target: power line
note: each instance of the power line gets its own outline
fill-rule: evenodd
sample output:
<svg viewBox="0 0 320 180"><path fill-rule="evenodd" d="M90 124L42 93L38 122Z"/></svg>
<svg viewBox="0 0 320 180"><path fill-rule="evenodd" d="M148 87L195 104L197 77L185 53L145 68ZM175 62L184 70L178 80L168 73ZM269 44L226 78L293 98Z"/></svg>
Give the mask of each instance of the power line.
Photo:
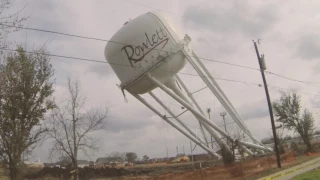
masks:
<svg viewBox="0 0 320 180"><path fill-rule="evenodd" d="M301 94L309 95L314 96L318 96L316 97L320 96L319 94L317 94L305 92L298 91L290 89L280 87L271 85L267 85L269 86L267 87L274 88L290 92L295 92Z"/></svg>
<svg viewBox="0 0 320 180"><path fill-rule="evenodd" d="M317 84L320 85L320 83L318 82L312 82L299 80L292 78L288 77L275 73L268 71L264 71L267 73L278 77L292 81L298 82L313 86L318 87L320 87L320 86L315 85L313 84Z"/></svg>
<svg viewBox="0 0 320 180"><path fill-rule="evenodd" d="M55 31L47 30L36 28L32 28L19 26L9 25L1 23L0 24L0 25L28 30L30 30L49 33L62 35L79 38L93 40L107 42L115 43L123 45L129 45L131 44L127 44L110 40L92 37L78 35L67 33ZM240 65L221 61L213 60L213 59L198 57L203 60L204 60L218 63L237 67L243 68L260 71L259 69L247 66ZM298 80L288 77L275 73L268 71L269 74L274 75L281 78L310 85L318 87L320 87L312 84L320 84L320 83L316 82L311 82ZM90 61L100 63L107 63L109 62L103 61L93 60L91 59L74 57L68 56L60 55L46 54L55 57L66 58L79 60L86 61ZM215 79L233 82L243 83L247 85L259 85L260 87L260 84L254 83L248 83L241 81L232 80L219 78L215 78ZM182 74L194 76L198 76L200 75L179 72ZM114 63L108 63L110 64L124 66L130 66L128 65ZM168 52L163 50L153 49L157 51ZM14 51L16 50L9 49L5 49L8 51ZM134 46L136 45L131 45ZM194 56L189 56L192 57Z"/></svg>
<svg viewBox="0 0 320 180"><path fill-rule="evenodd" d="M136 45L129 44L113 41L105 39L98 38L85 36L72 34L68 33L61 32L49 30L41 29L37 28L33 28L18 26L11 25L0 23L0 25L14 28L21 29L36 31L62 35L72 37L80 38L84 39L100 41L113 43L123 45L130 45L135 47ZM243 68L260 71L259 69L247 66L230 63L216 60L211 59L207 58L199 57L197 58L204 60L218 63ZM162 50L158 49L152 49L156 51L169 53L169 51ZM194 56L189 56L192 57Z"/></svg>
<svg viewBox="0 0 320 180"><path fill-rule="evenodd" d="M121 64L117 63L113 63L105 61L96 60L92 59L75 57L71 56L61 55L44 53L27 51L24 51L25 53L34 54L44 55L53 57L57 57L61 58L77 60L91 62L97 63L110 64L120 66L132 67L131 65ZM249 86L250 85L258 85L260 84L250 82L250 83L242 81L234 80L230 79L218 78L213 78L217 80L233 82L242 83ZM200 75L196 74L186 73L182 72L178 72L178 74L184 75L201 77ZM1 50L14 52L18 52L18 50L11 49L7 48L0 48ZM156 71L161 71L166 72L173 73L173 71L159 70ZM134 66L134 67L139 68L141 68L137 66Z"/></svg>
<svg viewBox="0 0 320 180"><path fill-rule="evenodd" d="M61 32L55 31L47 30L36 28L32 28L19 26L9 25L1 23L0 24L0 25L28 30L31 30L40 32L44 32L49 33L56 34L73 37L91 40L101 41L105 42L109 42L124 45L129 45L131 44L127 44L119 42L109 40L105 39L98 38L85 36L72 34L68 33ZM220 61L207 58L199 57L200 59L217 63L233 66L243 68L259 71L261 71L257 68L246 66ZM312 82L297 80L293 78L288 77L275 73L268 71L266 72L270 74L281 78L310 85L318 87L320 87L312 84L320 84L320 83L316 82ZM154 49L154 50L162 52L169 52L162 50ZM89 59L80 58L83 60L87 60ZM133 46L135 46L136 45L131 45ZM192 57L194 56L189 56Z"/></svg>
<svg viewBox="0 0 320 180"><path fill-rule="evenodd" d="M108 61L103 61L85 58L80 58L71 56L52 54L36 52L24 51L26 53L33 54L44 55L54 57L69 59L76 60L91 62L97 63L110 64L121 66L132 67L129 65L121 64L106 62ZM260 87L264 86L263 85L258 83L248 82L237 80L228 79L220 78L214 78L215 80L219 80L224 81L238 83L244 84L248 86L254 85ZM296 92L302 94L310 95L315 96L320 96L320 95L304 92L296 91L280 87L271 85L267 85L272 88L277 88L283 90L292 92ZM189 73L178 72L177 74L181 74L184 75L201 77L201 76L197 74L193 74ZM18 50L11 49L5 48L0 48L1 50L13 52L18 52ZM161 70L157 70L160 71L172 73L174 73L171 71ZM139 68L141 67L136 67Z"/></svg>
<svg viewBox="0 0 320 180"><path fill-rule="evenodd" d="M272 75L285 79L292 81L298 82L313 86L318 87L320 87L320 86L314 85L315 84L316 84L320 85L320 82L313 82L303 81L288 77L275 73L268 71L264 71ZM148 8L157 10L161 11L178 16L182 18L182 19L191 20L189 21L197 22L198 21L193 20L172 12L156 8L140 3L135 2L127 0L121 0L123 1L141 6L147 7ZM229 63L225 63L223 64L227 64L240 67L246 68L254 70L260 70L256 68L253 68L245 66L237 65ZM200 58L204 60L206 59Z"/></svg>

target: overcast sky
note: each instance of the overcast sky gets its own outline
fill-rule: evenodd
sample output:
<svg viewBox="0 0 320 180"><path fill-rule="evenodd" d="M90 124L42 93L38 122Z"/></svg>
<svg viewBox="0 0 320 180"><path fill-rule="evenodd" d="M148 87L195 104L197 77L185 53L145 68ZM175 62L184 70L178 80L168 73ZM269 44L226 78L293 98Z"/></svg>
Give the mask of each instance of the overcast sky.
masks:
<svg viewBox="0 0 320 180"><path fill-rule="evenodd" d="M228 1L206 0L103 0L47 0L16 0L12 11L17 11L27 3L27 8L22 12L31 17L24 23L25 27L36 28L105 39L110 39L125 22L149 11L162 10L170 16L192 39L192 47L200 57L257 68L258 64L252 41L252 39L261 39L260 52L265 54L268 71L304 81L320 82L320 28L318 11L320 7L320 1L310 1L286 0L280 1L232 0ZM170 156L176 156L176 146L179 146L179 152L183 152L183 145L186 153L190 153L190 140L168 125L160 118L128 94L128 103L126 103L121 92L116 85L120 82L108 64L88 62L52 57L51 61L55 70L56 85L54 94L58 104L66 95L66 84L67 76L80 79L88 100L86 107L101 107L108 103L111 107L106 129L93 134L101 139L101 150L90 159L94 160L113 151L127 152L131 151L136 152L138 156L161 157L166 156L166 146ZM203 62L208 68L214 77L247 82L241 83L217 80L223 90L243 118L253 135L259 140L265 137L271 137L271 128L264 88L251 83L262 84L261 75L259 71L236 67L204 60ZM105 42L78 38L28 30L24 30L9 35L9 40L19 44L23 44L29 49L46 44L47 49L53 54L71 56L105 61L104 52ZM319 87L291 81L267 74L268 83L273 86L314 94L310 95L301 93L303 106L310 109L314 114L317 127L319 124L318 108L320 104L320 98L315 94L319 94ZM212 109L211 117L216 124L223 125L219 113L225 111L219 102L206 90L195 95L202 107ZM42 146L37 148L33 157L42 161L48 161L48 150L51 142L47 141ZM199 77L181 75L186 82L188 87L194 91L204 86ZM183 116L185 122L200 135L198 124L189 113ZM181 112L180 106L163 93L157 92L175 112ZM270 95L272 100L276 100L279 96L279 88L270 88ZM181 72L195 73L188 64ZM229 115L226 115L227 122L232 122ZM197 153L203 152L200 148L196 148ZM80 154L80 158L89 159L84 156Z"/></svg>

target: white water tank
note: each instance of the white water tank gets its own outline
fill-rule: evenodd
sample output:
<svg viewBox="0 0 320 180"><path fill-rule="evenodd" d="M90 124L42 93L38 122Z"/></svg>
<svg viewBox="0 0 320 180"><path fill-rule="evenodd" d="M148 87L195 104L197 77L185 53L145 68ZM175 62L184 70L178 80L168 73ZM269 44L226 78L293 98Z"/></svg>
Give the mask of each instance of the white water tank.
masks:
<svg viewBox="0 0 320 180"><path fill-rule="evenodd" d="M105 48L105 57L110 64L113 70L121 82L121 86L132 93L141 94L151 91L158 86L149 81L145 75L148 71L153 76L163 83L165 83L184 67L186 63L185 57L181 52L173 53L169 56L170 52L176 52L182 47L178 45L183 39L185 34L181 32L168 16L159 12L149 12L138 17L124 24L113 36L107 44Z"/></svg>

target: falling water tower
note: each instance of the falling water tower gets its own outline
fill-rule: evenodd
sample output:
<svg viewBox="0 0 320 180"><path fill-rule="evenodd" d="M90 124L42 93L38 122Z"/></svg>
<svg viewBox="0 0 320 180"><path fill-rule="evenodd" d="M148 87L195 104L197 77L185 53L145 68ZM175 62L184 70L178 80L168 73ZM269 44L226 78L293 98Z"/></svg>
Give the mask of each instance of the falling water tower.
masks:
<svg viewBox="0 0 320 180"><path fill-rule="evenodd" d="M199 122L202 129L210 134L221 148L226 147L225 149L231 153L231 149L228 146L225 139L236 144L252 155L254 154L250 149L256 149L267 152L271 150L260 143L254 138L244 123L242 119L215 80L190 46L191 38L187 35L183 34L180 30L170 18L164 14L159 12L149 12L138 17L124 24L114 35L107 44L105 48L105 57L110 64L113 70L121 82L120 86L123 92L127 91L151 110L162 118L172 126L205 150L215 156L220 157L206 142L205 136L202 138L198 136L152 92L154 89L159 88L166 93L192 113ZM232 118L243 131L251 140L251 142L236 140L231 137L222 129L208 119L196 100L190 92L182 80L177 74L188 62L190 63L210 90L217 98L228 112ZM141 97L147 93L157 101L175 120L169 119L156 108ZM179 83L185 93L176 85Z"/></svg>

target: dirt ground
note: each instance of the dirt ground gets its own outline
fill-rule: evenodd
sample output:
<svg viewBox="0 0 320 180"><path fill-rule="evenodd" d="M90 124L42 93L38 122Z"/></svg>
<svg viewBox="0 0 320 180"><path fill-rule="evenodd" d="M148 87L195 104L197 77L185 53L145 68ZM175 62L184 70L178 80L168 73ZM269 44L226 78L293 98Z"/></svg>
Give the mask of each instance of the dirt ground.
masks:
<svg viewBox="0 0 320 180"><path fill-rule="evenodd" d="M81 179L85 180L89 179L100 180L168 180L192 180L197 179L202 180L219 179L223 180L227 179L234 180L254 179L266 173L274 171L276 169L276 164L275 157L271 156L272 157L265 157L255 158L241 162L239 162L229 166L217 165L217 164L209 167L197 168L191 163L181 163L175 164L157 163L145 165L137 165L120 169L104 168L106 169L81 169ZM69 170L57 169L46 169L44 168L38 177L31 179L52 180L59 180L62 173L68 174ZM282 165L284 168L290 166L299 162L300 160L294 156L290 155L282 158ZM0 169L0 179L9 179L4 174L3 169ZM36 173L40 172L39 169L27 170L25 171ZM305 161L313 157L303 156L304 161Z"/></svg>
<svg viewBox="0 0 320 180"><path fill-rule="evenodd" d="M268 157L256 158L252 159L241 162L239 162L229 166L217 165L200 169L193 168L193 166L177 166L178 167L171 166L166 168L158 169L157 173L151 173L147 175L135 176L125 176L120 179L123 180L134 180L138 179L147 180L191 180L197 179L202 180L221 179L225 180L229 179L230 180L241 180L249 178L260 174L266 171L276 168L275 157L271 156L272 157ZM282 157L282 163L283 167L285 167L296 162L295 156L291 154Z"/></svg>

